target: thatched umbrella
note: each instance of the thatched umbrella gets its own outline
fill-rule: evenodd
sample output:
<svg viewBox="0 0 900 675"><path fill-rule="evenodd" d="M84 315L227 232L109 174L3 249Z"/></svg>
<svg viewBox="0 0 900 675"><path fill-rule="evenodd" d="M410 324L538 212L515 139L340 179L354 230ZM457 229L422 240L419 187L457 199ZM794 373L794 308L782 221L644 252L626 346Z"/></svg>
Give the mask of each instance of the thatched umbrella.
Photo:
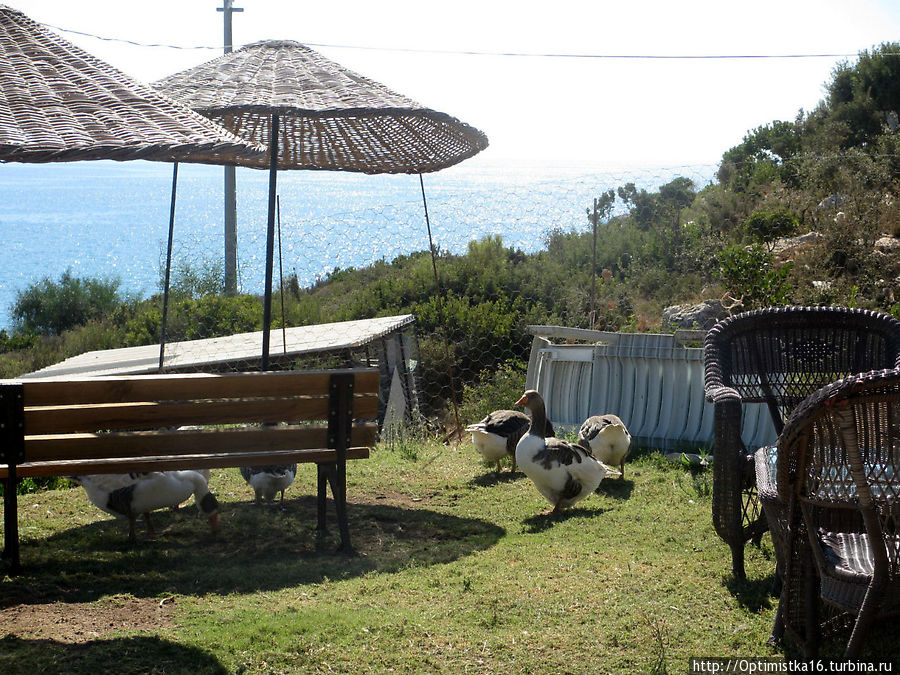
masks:
<svg viewBox="0 0 900 675"><path fill-rule="evenodd" d="M208 119L131 78L53 33L15 9L0 4L0 162L38 163L108 159L123 161L139 159L174 162L172 196L163 317L166 313L174 218L175 188L177 178L177 162L235 164L265 155L265 147L241 139ZM162 364L165 338L165 319L160 339L160 368Z"/></svg>
<svg viewBox="0 0 900 675"><path fill-rule="evenodd" d="M277 169L341 170L368 173L397 173L420 174L449 167L474 155L488 146L484 133L444 113L432 110L336 63L300 43L289 41L265 41L255 43L154 83L158 90L217 122L243 138L269 146L268 158L241 160L241 166L270 169L262 355L263 369L268 366L273 264L276 180Z"/></svg>
<svg viewBox="0 0 900 675"><path fill-rule="evenodd" d="M263 155L263 149L237 137L209 120L132 79L53 33L15 9L0 4L0 162L28 162L35 163L105 159L122 160L136 159L212 163L239 163L254 155Z"/></svg>
<svg viewBox="0 0 900 675"><path fill-rule="evenodd" d="M143 159L176 162L235 163L243 158L264 153L264 149L237 137L199 115L135 81L44 28L18 11L0 4L0 163L19 162L39 163L104 159L123 160ZM18 571L17 541L16 511L7 504L5 510L6 544L2 556L11 560L13 573ZM0 449L0 463L8 464L9 472L5 487L6 502L15 498L16 480L15 464L22 460L14 443L4 443ZM169 229L171 239L175 187L173 181L173 198Z"/></svg>

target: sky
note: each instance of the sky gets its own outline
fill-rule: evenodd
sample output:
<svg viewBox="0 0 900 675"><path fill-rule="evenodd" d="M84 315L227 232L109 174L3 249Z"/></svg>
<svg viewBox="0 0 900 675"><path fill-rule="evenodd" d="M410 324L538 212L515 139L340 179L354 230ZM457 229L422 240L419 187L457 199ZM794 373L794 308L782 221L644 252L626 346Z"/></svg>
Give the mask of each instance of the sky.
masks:
<svg viewBox="0 0 900 675"><path fill-rule="evenodd" d="M820 102L835 65L884 42L900 40L900 4L892 0L765 0L747 1L595 0L456 0L444 2L416 0L308 2L304 0L235 0L234 6L245 10L232 16L235 47L266 39L291 39L307 44L331 59L429 107L452 115L486 132L491 146L474 160L487 163L590 164L608 168L685 166L716 163L751 130L775 120L789 120ZM0 0L48 26L100 36L106 40L59 30L63 37L140 81L148 83L215 58L223 52L223 0L154 0L142 3L107 0ZM824 55L838 56L795 58L611 58L622 57ZM204 49L178 49L127 44L122 40L148 45L161 44ZM540 56L572 53L593 58Z"/></svg>

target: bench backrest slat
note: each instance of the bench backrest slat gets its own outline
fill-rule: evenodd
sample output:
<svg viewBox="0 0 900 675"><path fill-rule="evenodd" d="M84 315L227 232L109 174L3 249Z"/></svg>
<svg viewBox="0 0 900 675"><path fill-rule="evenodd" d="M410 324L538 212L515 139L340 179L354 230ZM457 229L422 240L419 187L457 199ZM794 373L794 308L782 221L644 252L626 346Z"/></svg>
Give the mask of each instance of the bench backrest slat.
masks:
<svg viewBox="0 0 900 675"><path fill-rule="evenodd" d="M60 433L106 431L129 429L134 430L156 428L173 420L179 420L181 425L223 425L249 423L275 423L287 421L325 420L328 414L328 398L324 397L268 398L116 403L69 406L36 406L25 409L25 431L28 436ZM354 417L366 419L378 417L378 395L370 394L354 397Z"/></svg>
<svg viewBox="0 0 900 675"><path fill-rule="evenodd" d="M156 432L132 432L101 434L72 434L26 437L28 461L34 462L83 459L120 458L153 455L181 455L234 452L266 452L297 449L327 448L327 428L320 426L274 426L262 428L242 428ZM375 440L375 424L354 425L349 443L354 446L372 446Z"/></svg>
<svg viewBox="0 0 900 675"><path fill-rule="evenodd" d="M355 388L357 392L377 392L380 378L378 370L369 370L297 371L223 374L163 374L70 379L62 380L29 380L19 381L24 385L25 407L52 405L75 405L89 403L113 403L211 398L244 398L290 396L300 393L311 396L328 395L331 375L343 372L355 373Z"/></svg>

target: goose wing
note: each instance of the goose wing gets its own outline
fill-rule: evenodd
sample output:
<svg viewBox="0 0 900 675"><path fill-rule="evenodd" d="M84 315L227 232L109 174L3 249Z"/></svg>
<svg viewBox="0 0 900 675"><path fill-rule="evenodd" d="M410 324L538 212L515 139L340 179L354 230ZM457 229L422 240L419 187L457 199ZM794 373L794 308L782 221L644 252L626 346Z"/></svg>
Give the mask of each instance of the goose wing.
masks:
<svg viewBox="0 0 900 675"><path fill-rule="evenodd" d="M142 481L150 479L155 475L159 475L159 472L142 472L138 473L114 474L98 474L74 476L70 478L81 485L89 485L98 490L109 493L125 488L133 486Z"/></svg>
<svg viewBox="0 0 900 675"><path fill-rule="evenodd" d="M557 438L552 437L545 440L544 448L535 455L533 461L541 465L544 469L549 470L562 466L570 467L582 463L587 456L591 456L589 451L582 447Z"/></svg>
<svg viewBox="0 0 900 675"><path fill-rule="evenodd" d="M490 413L478 423L468 426L467 431L481 431L498 435L498 436L507 437L518 433L530 424L530 418L525 414L519 411L511 410L498 410Z"/></svg>
<svg viewBox="0 0 900 675"><path fill-rule="evenodd" d="M611 428L621 428L627 435L627 430L622 420L615 415L608 414L589 417L582 425L579 432L579 439L590 441L595 439L601 433Z"/></svg>

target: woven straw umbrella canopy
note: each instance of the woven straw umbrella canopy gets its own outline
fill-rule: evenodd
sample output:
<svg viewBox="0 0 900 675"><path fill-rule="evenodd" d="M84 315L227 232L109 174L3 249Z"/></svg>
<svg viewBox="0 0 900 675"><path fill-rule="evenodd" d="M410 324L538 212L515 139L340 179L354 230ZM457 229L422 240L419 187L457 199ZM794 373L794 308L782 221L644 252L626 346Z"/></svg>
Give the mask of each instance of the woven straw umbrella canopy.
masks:
<svg viewBox="0 0 900 675"><path fill-rule="evenodd" d="M123 160L150 160L234 164L265 153L263 148L241 139L200 115L132 79L53 33L15 9L0 4L0 162L22 162L37 163L104 159Z"/></svg>
<svg viewBox="0 0 900 675"><path fill-rule="evenodd" d="M428 173L448 167L473 156L488 146L487 137L480 131L444 113L432 110L336 63L296 41L272 40L255 43L154 83L155 88L245 138L269 146L268 158L241 161L241 166L270 169L263 329L262 368L268 368L273 266L276 174L278 169L342 170L369 173Z"/></svg>
<svg viewBox="0 0 900 675"><path fill-rule="evenodd" d="M280 116L278 168L340 170L370 173L425 173L445 168L471 157L487 147L489 141L482 132L446 114L428 108L334 62L298 42L273 40L255 43L154 83L158 90L215 121L245 139L270 145L270 115ZM243 167L268 168L271 163L264 157L240 162Z"/></svg>
<svg viewBox="0 0 900 675"><path fill-rule="evenodd" d="M163 317L166 313L174 220L175 190L178 162L234 164L265 154L265 147L240 138L203 116L136 81L46 29L17 10L0 4L0 162L44 163L90 160L150 160L174 162L172 197ZM160 367L164 346L165 317L160 342Z"/></svg>

